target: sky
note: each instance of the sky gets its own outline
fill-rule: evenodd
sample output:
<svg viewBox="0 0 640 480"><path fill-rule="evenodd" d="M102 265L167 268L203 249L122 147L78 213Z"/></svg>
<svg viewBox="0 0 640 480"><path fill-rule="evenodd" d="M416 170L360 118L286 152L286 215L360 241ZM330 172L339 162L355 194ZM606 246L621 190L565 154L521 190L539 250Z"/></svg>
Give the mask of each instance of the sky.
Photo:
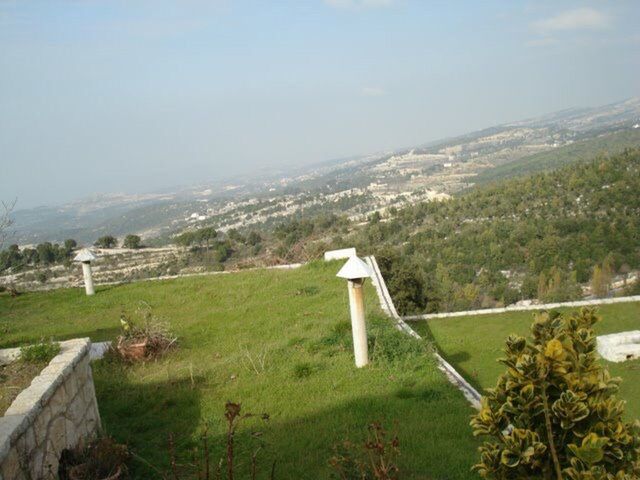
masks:
<svg viewBox="0 0 640 480"><path fill-rule="evenodd" d="M97 193L138 193L221 180L237 175L254 175L288 167L421 144L449 136L571 107L602 105L640 95L640 2L599 0L591 2L551 1L301 0L109 0L0 0L0 201L18 200L17 209L59 204Z"/></svg>

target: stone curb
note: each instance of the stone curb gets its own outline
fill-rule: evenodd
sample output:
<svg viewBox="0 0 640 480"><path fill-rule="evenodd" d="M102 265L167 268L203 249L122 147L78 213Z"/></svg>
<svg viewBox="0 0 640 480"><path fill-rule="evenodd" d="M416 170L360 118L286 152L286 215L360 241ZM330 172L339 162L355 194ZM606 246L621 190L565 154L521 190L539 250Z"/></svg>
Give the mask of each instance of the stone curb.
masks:
<svg viewBox="0 0 640 480"><path fill-rule="evenodd" d="M432 319L482 315L512 312L525 311L547 310L558 308L565 308L585 306L592 306L621 303L636 302L640 301L640 295L634 296L620 297L578 301L553 303L536 305L518 306L455 312L449 312L417 315L403 316L402 318L407 321L415 321Z"/></svg>
<svg viewBox="0 0 640 480"><path fill-rule="evenodd" d="M365 259L373 271L372 281L378 295L381 307L385 313L396 321L396 328L401 331L418 339L423 338L404 321L405 317L400 317L398 314L376 260L374 256L365 257ZM451 383L462 392L464 396L474 408L480 409L481 405L481 396L479 392L456 371L454 367L450 364L438 353L434 351L434 356L440 369Z"/></svg>

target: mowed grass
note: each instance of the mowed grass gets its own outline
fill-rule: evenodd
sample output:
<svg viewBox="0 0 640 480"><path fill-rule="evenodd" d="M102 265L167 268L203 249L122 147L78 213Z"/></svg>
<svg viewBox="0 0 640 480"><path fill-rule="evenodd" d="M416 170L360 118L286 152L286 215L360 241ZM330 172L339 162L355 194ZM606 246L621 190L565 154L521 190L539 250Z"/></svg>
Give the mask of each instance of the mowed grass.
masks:
<svg viewBox="0 0 640 480"><path fill-rule="evenodd" d="M243 411L271 414L267 423L251 418L242 424L237 438L239 473L248 471L250 449L258 445L248 437L252 429L261 431L260 441L266 445L257 458L263 479L275 459L277 479L321 479L330 477L328 462L334 444L346 439L362 442L369 422L380 421L400 437L402 479L458 479L477 478L469 469L476 462L478 442L473 438L468 424L472 409L457 390L451 386L433 364L430 354L403 356L391 361L374 350L372 366L356 370L351 353L347 289L344 281L335 277L339 263L314 263L294 271L267 270L99 288L95 297L86 297L81 289L26 294L16 298L0 295L1 346L13 346L51 336L57 339L88 336L95 340L111 339L117 336L121 311L134 311L141 301L150 304L155 315L169 321L180 338L180 348L158 362L128 366L105 360L94 363L93 369L100 411L106 431L130 446L134 453L154 467L148 467L140 460L133 462L133 478L158 478L154 468L169 470L168 435L174 435L179 463L187 463L206 427L211 438L211 462L216 464L223 454L225 425L222 417L225 400L241 402ZM368 285L366 295L368 322L377 324L379 333L391 325L380 313L374 290ZM413 340L403 335L399 347Z"/></svg>
<svg viewBox="0 0 640 480"><path fill-rule="evenodd" d="M479 389L494 387L498 377L506 368L496 360L502 357L506 338L512 333L528 336L535 312L510 312L503 314L446 318L413 322L412 326L425 337L433 339L441 352L456 369ZM625 303L600 306L597 310L602 319L595 327L598 335L607 334L640 329L640 303ZM613 363L602 360L612 375L623 379L619 396L627 401L626 415L628 419L640 418L640 360L629 361L621 363ZM560 311L572 311L567 309Z"/></svg>

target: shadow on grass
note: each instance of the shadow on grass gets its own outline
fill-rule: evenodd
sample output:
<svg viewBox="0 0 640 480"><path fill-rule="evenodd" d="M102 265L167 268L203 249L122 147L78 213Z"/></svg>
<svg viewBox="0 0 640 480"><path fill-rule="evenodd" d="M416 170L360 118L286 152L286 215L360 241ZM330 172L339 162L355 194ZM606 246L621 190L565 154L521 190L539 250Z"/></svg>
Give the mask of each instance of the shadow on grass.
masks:
<svg viewBox="0 0 640 480"><path fill-rule="evenodd" d="M168 472L170 463L169 434L175 437L175 447L178 452L190 451L195 444L198 428L201 423L201 390L198 385L204 380L200 377L175 379L161 382L129 381L127 377L127 367L114 361L93 362L95 387L103 428L106 434L113 436L117 441L127 444L136 457L132 463L133 477L142 479L161 478L159 471Z"/></svg>
<svg viewBox="0 0 640 480"><path fill-rule="evenodd" d="M367 425L377 420L399 437L401 454L399 461L403 479L439 479L464 480L478 478L469 471L475 460L478 443L472 436L468 422L471 411L452 388L445 386L425 393L424 389L409 398L404 392L384 397L363 397L332 408L320 409L312 414L287 421L279 421L276 414L266 423L257 416L244 421L235 436L235 479L250 479L251 457L257 450L257 479L267 479L275 460L275 480L324 479L332 478L328 460L334 455L332 447L347 439L361 446L366 439ZM175 434L179 465L193 464L193 448L202 448L197 422L210 422L212 434L208 438L212 479L217 464L226 457L225 421L222 417L225 401L220 401L219 416L200 420L197 393L184 386L154 384L148 387L134 390L129 399L101 409L108 431L121 441L127 442L133 451L171 478L167 440L169 430ZM136 460L131 477L136 479L161 478L157 472ZM192 468L188 474L179 475L179 480L198 478ZM142 405L128 405L138 397ZM249 413L249 409L243 406L243 413Z"/></svg>
<svg viewBox="0 0 640 480"><path fill-rule="evenodd" d="M436 341L431 329L428 320L421 320L421 329L422 335L427 341L431 342L441 356L454 367L457 372L479 392L482 394L484 389L478 380L477 372L470 372L460 365L460 363L471 359L471 355L465 351L460 351L452 353L444 352Z"/></svg>

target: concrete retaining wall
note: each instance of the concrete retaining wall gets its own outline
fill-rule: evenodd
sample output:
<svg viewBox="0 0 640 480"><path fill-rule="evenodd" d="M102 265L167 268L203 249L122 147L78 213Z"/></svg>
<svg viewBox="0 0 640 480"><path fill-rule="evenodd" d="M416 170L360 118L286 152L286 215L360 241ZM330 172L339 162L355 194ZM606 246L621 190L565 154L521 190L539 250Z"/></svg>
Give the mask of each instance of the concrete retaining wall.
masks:
<svg viewBox="0 0 640 480"><path fill-rule="evenodd" d="M61 351L29 386L19 394L0 421L0 480L31 480L57 478L58 464L62 449L75 447L94 437L100 428L100 420L89 357L90 340L86 338L60 342ZM9 358L15 354L11 351L6 351L0 357Z"/></svg>
<svg viewBox="0 0 640 480"><path fill-rule="evenodd" d="M585 306L594 306L608 304L635 302L640 301L640 295L635 296L619 297L587 300L564 302L534 305L516 306L467 311L439 313L418 315L404 316L403 319L411 321L420 320L425 320L437 318L445 318L480 315L525 311L546 310L560 308L567 308Z"/></svg>
<svg viewBox="0 0 640 480"><path fill-rule="evenodd" d="M347 248L343 249L328 251L324 253L324 260L327 261L343 259L348 259L353 256L356 256L356 248Z"/></svg>
<svg viewBox="0 0 640 480"><path fill-rule="evenodd" d="M385 313L395 321L396 328L420 340L421 336L410 327L398 314L376 260L374 256L370 256L365 258L373 273L372 280L373 284L378 295L381 307ZM439 368L453 385L460 390L468 401L474 408L479 409L481 405L481 396L479 392L456 371L454 367L445 360L439 353L435 352L434 354Z"/></svg>

